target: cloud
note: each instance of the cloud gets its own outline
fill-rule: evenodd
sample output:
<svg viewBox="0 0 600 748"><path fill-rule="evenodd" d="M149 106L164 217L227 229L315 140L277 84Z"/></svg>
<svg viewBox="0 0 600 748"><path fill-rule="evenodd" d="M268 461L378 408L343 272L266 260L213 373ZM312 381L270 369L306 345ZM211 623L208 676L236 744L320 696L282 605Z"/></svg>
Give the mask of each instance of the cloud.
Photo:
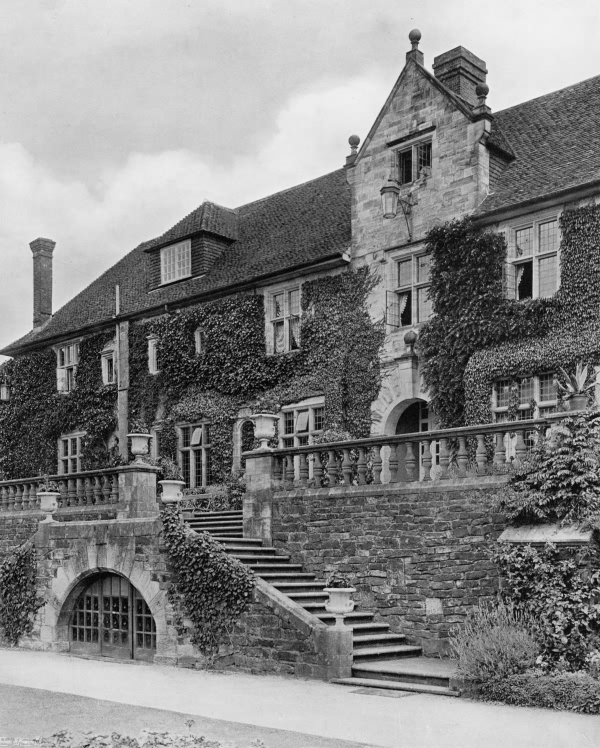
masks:
<svg viewBox="0 0 600 748"><path fill-rule="evenodd" d="M365 76L349 81L328 81L317 90L292 97L276 119L273 136L255 151L233 159L228 166L216 164L201 155L185 149L148 153L132 153L120 167L105 170L93 186L54 173L38 161L19 143L0 145L0 247L6 272L0 284L0 317L2 324L0 344L7 344L29 330L32 313L32 265L28 242L41 235L58 242L54 253L54 306L56 310L139 243L162 233L208 198L232 208L321 175L342 166L349 149L346 138L355 131L364 138L389 88L374 77Z"/></svg>

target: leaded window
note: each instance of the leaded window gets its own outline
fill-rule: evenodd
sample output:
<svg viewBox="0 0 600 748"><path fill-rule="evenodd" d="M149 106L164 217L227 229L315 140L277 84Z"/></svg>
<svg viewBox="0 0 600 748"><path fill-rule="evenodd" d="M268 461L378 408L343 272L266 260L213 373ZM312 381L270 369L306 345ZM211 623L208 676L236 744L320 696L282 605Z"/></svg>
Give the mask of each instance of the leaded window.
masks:
<svg viewBox="0 0 600 748"><path fill-rule="evenodd" d="M508 297L520 300L549 297L557 291L559 280L559 241L558 222L556 218L534 222L530 225L514 229L512 243L509 247L509 259L505 277Z"/></svg>
<svg viewBox="0 0 600 748"><path fill-rule="evenodd" d="M432 316L432 304L429 293L430 285L430 253L399 258L396 263L396 289L388 297L387 323L395 327L407 327L424 322Z"/></svg>
<svg viewBox="0 0 600 748"><path fill-rule="evenodd" d="M401 185L409 184L422 177L426 177L430 176L432 167L432 145L431 141L424 141L398 150L398 180Z"/></svg>
<svg viewBox="0 0 600 748"><path fill-rule="evenodd" d="M283 411L280 424L280 447L287 447L302 446L313 443L314 437L322 432L324 425L324 407L322 403L299 405L287 406Z"/></svg>
<svg viewBox="0 0 600 748"><path fill-rule="evenodd" d="M495 422L507 422L512 400L514 403L516 420L527 420L547 415L556 411L558 399L555 377L553 373L545 373L540 375L519 377L514 379L505 378L496 381L493 388L492 409Z"/></svg>
<svg viewBox="0 0 600 748"><path fill-rule="evenodd" d="M160 252L161 274L161 284L170 283L191 276L191 241L189 239L164 248Z"/></svg>
<svg viewBox="0 0 600 748"><path fill-rule="evenodd" d="M213 481L211 457L211 425L207 422L192 424L179 425L179 464L187 488L198 488L210 485Z"/></svg>
<svg viewBox="0 0 600 748"><path fill-rule="evenodd" d="M272 294L270 298L270 318L272 342L272 351L277 354L300 349L300 288L285 290Z"/></svg>
<svg viewBox="0 0 600 748"><path fill-rule="evenodd" d="M81 472L82 440L85 435L84 431L62 435L59 440L59 448L58 473L63 475L65 474Z"/></svg>

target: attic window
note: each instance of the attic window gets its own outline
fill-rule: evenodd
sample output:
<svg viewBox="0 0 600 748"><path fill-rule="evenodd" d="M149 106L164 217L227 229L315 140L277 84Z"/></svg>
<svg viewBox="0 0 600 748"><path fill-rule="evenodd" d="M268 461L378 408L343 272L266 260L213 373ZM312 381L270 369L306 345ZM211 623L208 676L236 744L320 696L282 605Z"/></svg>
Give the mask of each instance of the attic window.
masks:
<svg viewBox="0 0 600 748"><path fill-rule="evenodd" d="M421 177L427 177L431 175L432 159L432 142L431 140L424 142L420 142L409 147L398 151L398 180L401 185L412 183Z"/></svg>
<svg viewBox="0 0 600 748"><path fill-rule="evenodd" d="M162 248L160 254L161 276L161 284L166 284L191 276L191 241L190 239Z"/></svg>

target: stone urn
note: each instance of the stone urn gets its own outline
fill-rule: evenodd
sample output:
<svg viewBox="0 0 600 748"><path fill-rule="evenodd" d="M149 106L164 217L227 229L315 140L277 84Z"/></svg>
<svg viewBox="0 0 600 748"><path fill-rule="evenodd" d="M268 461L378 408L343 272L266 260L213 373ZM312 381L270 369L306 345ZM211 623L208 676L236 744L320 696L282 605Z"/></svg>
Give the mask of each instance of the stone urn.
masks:
<svg viewBox="0 0 600 748"><path fill-rule="evenodd" d="M353 611L356 603L351 599L351 595L357 590L353 587L325 587L324 590L329 596L329 600L324 604L327 611L337 616L343 616Z"/></svg>
<svg viewBox="0 0 600 748"><path fill-rule="evenodd" d="M58 507L58 502L60 498L60 492L50 491L37 491L37 497L39 498L41 511L46 514L46 518L40 522L46 523L54 521L52 516Z"/></svg>
<svg viewBox="0 0 600 748"><path fill-rule="evenodd" d="M185 486L185 482L180 480L162 480L158 482L162 489L161 499L163 503L175 503L181 501L183 498L182 488Z"/></svg>
<svg viewBox="0 0 600 748"><path fill-rule="evenodd" d="M135 463L143 462L142 457L148 454L149 448L149 442L151 435L147 433L130 433L126 435L131 439L131 451L135 458Z"/></svg>
<svg viewBox="0 0 600 748"><path fill-rule="evenodd" d="M569 409L571 412L580 411L586 410L587 406L587 395L584 393L579 393L571 396L568 400Z"/></svg>
<svg viewBox="0 0 600 748"><path fill-rule="evenodd" d="M260 440L260 449L268 449L268 443L275 433L275 425L278 420L278 416L274 414L261 413L252 415L251 418L255 426L255 430L254 434L256 438Z"/></svg>

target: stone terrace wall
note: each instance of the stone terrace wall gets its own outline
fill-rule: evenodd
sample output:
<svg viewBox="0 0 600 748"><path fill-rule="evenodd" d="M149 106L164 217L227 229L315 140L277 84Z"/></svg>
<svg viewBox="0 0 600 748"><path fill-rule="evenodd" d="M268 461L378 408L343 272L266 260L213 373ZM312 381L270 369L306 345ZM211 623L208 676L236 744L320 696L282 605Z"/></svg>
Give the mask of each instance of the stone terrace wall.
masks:
<svg viewBox="0 0 600 748"><path fill-rule="evenodd" d="M468 610L480 600L495 594L498 588L498 571L489 559L488 551L505 526L504 517L490 511L490 493L505 483L505 478L498 476L466 480L402 487L397 485L336 487L332 489L306 489L275 493L273 511L273 545L292 554L292 562L299 563L323 580L334 568L348 575L357 589L355 597L363 608L376 612L378 619L389 623L393 631L404 633L423 646L425 654L448 654L448 632L454 624L463 620Z"/></svg>

